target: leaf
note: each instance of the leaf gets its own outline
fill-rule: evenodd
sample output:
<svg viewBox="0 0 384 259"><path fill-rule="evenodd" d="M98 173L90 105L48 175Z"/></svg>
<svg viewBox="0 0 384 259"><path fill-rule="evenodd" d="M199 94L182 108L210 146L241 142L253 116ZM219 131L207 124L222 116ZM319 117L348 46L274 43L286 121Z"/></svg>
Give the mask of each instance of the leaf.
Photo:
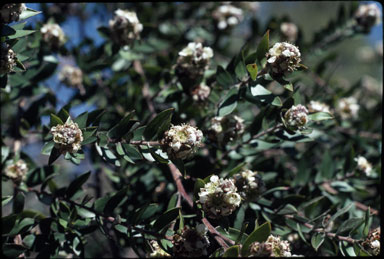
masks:
<svg viewBox="0 0 384 259"><path fill-rule="evenodd" d="M27 248L21 245L16 244L12 243L4 243L2 247L2 254L7 258L17 258L23 253L27 250Z"/></svg>
<svg viewBox="0 0 384 259"><path fill-rule="evenodd" d="M289 204L286 204L282 209L277 212L278 215L294 214L298 213L297 212L297 210L293 205Z"/></svg>
<svg viewBox="0 0 384 259"><path fill-rule="evenodd" d="M83 174L78 177L73 181L71 182L66 191L66 196L69 198L71 198L77 191L81 189L81 187L88 179L91 173L90 171L88 172Z"/></svg>
<svg viewBox="0 0 384 259"><path fill-rule="evenodd" d="M154 231L158 232L163 229L163 228L169 224L179 216L179 212L180 208L178 207L176 207L165 212L164 214L157 218L153 226Z"/></svg>
<svg viewBox="0 0 384 259"><path fill-rule="evenodd" d="M146 140L156 140L159 138L161 138L165 131L169 128L171 121L174 108L170 108L161 112L153 119L149 122L144 131L143 135Z"/></svg>
<svg viewBox="0 0 384 259"><path fill-rule="evenodd" d="M77 123L79 128L82 129L86 127L86 123L88 118L88 112L85 112L81 114L76 118L75 118L73 122Z"/></svg>
<svg viewBox="0 0 384 259"><path fill-rule="evenodd" d="M238 245L234 245L236 246L232 246L228 248L227 249L224 253L222 257L227 258L225 257L234 258L239 256L240 246Z"/></svg>
<svg viewBox="0 0 384 259"><path fill-rule="evenodd" d="M250 91L252 96L257 97L255 98L261 102L271 104L275 106L282 106L282 102L280 98L281 97L276 96L270 91L265 88L260 84L256 84L255 86L250 86Z"/></svg>
<svg viewBox="0 0 384 259"><path fill-rule="evenodd" d="M56 126L60 124L61 125L65 124L64 123L59 117L54 114L51 113L50 116L50 127Z"/></svg>
<svg viewBox="0 0 384 259"><path fill-rule="evenodd" d="M269 223L268 221L263 224L255 229L248 237L243 244L243 246L241 252L242 256L248 256L249 252L249 246L254 242L262 242L266 241L271 232L271 228L270 221Z"/></svg>
<svg viewBox="0 0 384 259"><path fill-rule="evenodd" d="M226 71L223 67L219 65L217 68L216 75L216 80L219 85L227 89L228 88L234 84L236 83L228 71Z"/></svg>
<svg viewBox="0 0 384 259"><path fill-rule="evenodd" d="M312 236L311 241L312 246L316 251L317 252L319 248L323 243L325 239L323 235L319 233L316 233Z"/></svg>
<svg viewBox="0 0 384 259"><path fill-rule="evenodd" d="M241 80L247 75L247 71L243 61L241 59L237 64L235 68L235 73L238 79Z"/></svg>
<svg viewBox="0 0 384 259"><path fill-rule="evenodd" d="M311 114L310 114L307 116L311 119L310 120L316 121L320 121L325 120L334 119L333 115L329 113L325 112L319 112Z"/></svg>
<svg viewBox="0 0 384 259"><path fill-rule="evenodd" d="M16 33L12 35L8 36L8 39L14 39L26 36L35 32L35 30L16 30Z"/></svg>
<svg viewBox="0 0 384 259"><path fill-rule="evenodd" d="M37 11L28 7L27 6L26 10L25 10L21 13L19 17L19 21L24 20L28 18L32 17L41 13L42 13L41 11Z"/></svg>
<svg viewBox="0 0 384 259"><path fill-rule="evenodd" d="M48 164L49 166L60 157L61 153L60 150L54 147L53 147L50 154Z"/></svg>
<svg viewBox="0 0 384 259"><path fill-rule="evenodd" d="M13 198L13 196L2 196L2 207L3 207L10 202Z"/></svg>
<svg viewBox="0 0 384 259"><path fill-rule="evenodd" d="M112 214L114 209L122 202L123 198L127 195L127 191L128 187L126 187L122 189L114 194L107 202L104 208L104 213L107 213Z"/></svg>
<svg viewBox="0 0 384 259"><path fill-rule="evenodd" d="M347 212L351 209L354 204L352 203L350 203L350 204L339 210L333 215L327 223L325 227L328 226L329 223L333 221L338 217Z"/></svg>
<svg viewBox="0 0 384 259"><path fill-rule="evenodd" d="M252 80L255 81L257 76L258 70L258 68L256 64L254 62L253 64L249 64L246 66L247 70L250 74Z"/></svg>
<svg viewBox="0 0 384 259"><path fill-rule="evenodd" d="M131 128L136 122L136 121L130 119L133 117L133 112L129 112L123 119L121 119L119 123L118 123L108 131L107 136L112 139L120 139L126 135Z"/></svg>
<svg viewBox="0 0 384 259"><path fill-rule="evenodd" d="M67 110L68 109L70 108L69 105L67 105L62 108L60 110L57 115L63 122L66 122L67 120L70 116L70 115Z"/></svg>
<svg viewBox="0 0 384 259"><path fill-rule="evenodd" d="M234 241L238 240L240 239L239 243L244 243L248 236L247 234L242 232L237 229L230 227L229 226L228 230L223 229L221 226L219 226L215 228L219 233L228 238Z"/></svg>
<svg viewBox="0 0 384 259"><path fill-rule="evenodd" d="M16 214L17 214L23 211L25 201L25 197L23 193L22 192L18 192L14 198L13 205L13 213Z"/></svg>
<svg viewBox="0 0 384 259"><path fill-rule="evenodd" d="M205 184L204 180L203 180L199 178L197 178L194 185L194 199L195 201L199 200L199 196L198 193L199 193L201 188L204 188Z"/></svg>
<svg viewBox="0 0 384 259"><path fill-rule="evenodd" d="M352 232L353 230L357 228L364 223L364 218L350 218L343 222L342 223L338 229L336 233L336 235L342 234L348 231Z"/></svg>
<svg viewBox="0 0 384 259"><path fill-rule="evenodd" d="M2 37L7 36L8 36L12 35L16 33L16 30L10 26L3 24L2 23L1 35Z"/></svg>
<svg viewBox="0 0 384 259"><path fill-rule="evenodd" d="M151 217L156 213L159 208L159 204L154 203L152 204L148 204L144 206L137 210L134 215L132 220L134 224L137 224L142 222Z"/></svg>
<svg viewBox="0 0 384 259"><path fill-rule="evenodd" d="M256 56L258 61L261 62L262 59L265 58L267 51L268 53L269 47L269 29L264 35L259 44L256 51Z"/></svg>
<svg viewBox="0 0 384 259"><path fill-rule="evenodd" d="M218 110L218 116L225 116L233 112L237 106L238 96L238 88L236 87L234 87L229 90L224 99L221 103Z"/></svg>

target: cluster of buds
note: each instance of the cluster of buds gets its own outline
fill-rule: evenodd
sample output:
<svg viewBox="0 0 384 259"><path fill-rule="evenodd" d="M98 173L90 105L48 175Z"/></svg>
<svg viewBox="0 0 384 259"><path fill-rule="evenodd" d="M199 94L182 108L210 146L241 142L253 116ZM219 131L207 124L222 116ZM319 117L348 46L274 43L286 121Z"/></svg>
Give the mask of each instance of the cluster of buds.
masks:
<svg viewBox="0 0 384 259"><path fill-rule="evenodd" d="M294 42L297 40L298 34L298 28L294 23L283 22L280 26L280 30L285 39L289 41L290 42Z"/></svg>
<svg viewBox="0 0 384 259"><path fill-rule="evenodd" d="M13 3L9 4L3 4L0 10L0 23L3 24L7 24L13 22L18 21L21 13L26 10L26 7L24 3Z"/></svg>
<svg viewBox="0 0 384 259"><path fill-rule="evenodd" d="M118 9L115 11L115 15L114 19L109 21L109 26L111 30L113 40L118 44L122 46L128 45L132 43L136 40L140 39L140 34L143 29L143 25L140 23L136 13L132 11Z"/></svg>
<svg viewBox="0 0 384 259"><path fill-rule="evenodd" d="M294 71L300 66L301 58L300 59L301 54L299 50L295 45L285 42L278 43L273 44L275 45L271 48L270 48L266 55L267 59L267 65L266 63L267 68L272 76L279 76L286 75Z"/></svg>
<svg viewBox="0 0 384 259"><path fill-rule="evenodd" d="M324 103L316 101L311 100L307 107L308 107L308 111L311 113L320 112L324 112L331 113L330 108L329 106Z"/></svg>
<svg viewBox="0 0 384 259"><path fill-rule="evenodd" d="M13 72L13 69L16 65L16 55L14 51L10 48L8 46L6 43L1 43L0 63L0 74L4 74L8 73Z"/></svg>
<svg viewBox="0 0 384 259"><path fill-rule="evenodd" d="M284 240L280 240L280 237L276 237L272 235L271 234L265 242L255 242L250 245L250 257L289 257L293 256L291 253L290 249L290 245L288 241Z"/></svg>
<svg viewBox="0 0 384 259"><path fill-rule="evenodd" d="M185 225L184 229L175 234L172 241L173 245L173 251L175 257L199 257L208 255L207 249L210 244L207 235L207 227L203 224L199 224L194 228L189 228Z"/></svg>
<svg viewBox="0 0 384 259"><path fill-rule="evenodd" d="M219 117L219 116L211 118L211 124L209 130L209 138L213 141L217 142L219 145L224 144L230 141L232 141L240 136L244 133L244 120L236 115L227 115L229 116Z"/></svg>
<svg viewBox="0 0 384 259"><path fill-rule="evenodd" d="M48 44L51 48L55 49L55 50L60 48L66 41L66 37L62 29L58 24L54 23L47 23L49 24L45 24L41 27L40 32L41 32L43 41Z"/></svg>
<svg viewBox="0 0 384 259"><path fill-rule="evenodd" d="M197 148L201 146L203 135L201 131L195 127L187 124L183 124L179 125L173 125L169 130L165 132L164 137L161 142L163 149L168 155L169 159L187 159L191 157L197 150Z"/></svg>
<svg viewBox="0 0 384 259"><path fill-rule="evenodd" d="M196 85L196 81L198 83L203 76L205 71L209 67L210 61L213 56L213 50L209 47L204 47L201 43L191 42L177 54L179 55L177 62L175 69L175 72L180 82L184 87L188 89L192 86Z"/></svg>
<svg viewBox="0 0 384 259"><path fill-rule="evenodd" d="M243 12L242 10L231 5L222 5L215 9L212 14L213 18L217 21L217 25L218 29L223 30L234 26L240 23L243 19Z"/></svg>
<svg viewBox="0 0 384 259"><path fill-rule="evenodd" d="M64 65L62 69L59 74L59 80L63 83L69 86L74 87L80 89L81 93L84 94L84 88L82 83L83 81L83 74L81 69L70 65Z"/></svg>
<svg viewBox="0 0 384 259"><path fill-rule="evenodd" d="M265 186L264 182L261 177L258 173L250 170L245 170L233 176L233 177L235 185L237 188L238 192L242 198L243 199L247 201L256 201L260 195L261 193L265 191Z"/></svg>
<svg viewBox="0 0 384 259"><path fill-rule="evenodd" d="M283 119L286 127L290 130L295 131L300 130L304 130L307 123L308 123L309 119L308 115L308 111L305 106L298 104L300 105L294 106L294 105L289 109L285 112Z"/></svg>
<svg viewBox="0 0 384 259"><path fill-rule="evenodd" d="M358 103L357 102L356 98L352 97L348 97L346 98L341 98L338 103L337 110L342 119L357 118L360 107Z"/></svg>
<svg viewBox="0 0 384 259"><path fill-rule="evenodd" d="M169 254L160 247L157 241L153 240L151 240L150 243L153 249L153 252L149 254L149 258L160 258L171 257L170 254Z"/></svg>
<svg viewBox="0 0 384 259"><path fill-rule="evenodd" d="M74 153L78 152L79 149L80 151L81 145L82 140L83 142L83 137L82 132L79 128L77 123L75 123L70 120L69 120L63 125L59 124L53 127L52 127L50 131L53 136L53 140L55 143L55 147L60 150L61 153L63 154L67 152Z"/></svg>
<svg viewBox="0 0 384 259"><path fill-rule="evenodd" d="M368 162L366 158L362 156L359 156L354 159L357 163L357 170L358 170L364 173L365 175L370 176L372 169L372 165Z"/></svg>
<svg viewBox="0 0 384 259"><path fill-rule="evenodd" d="M355 19L357 23L365 32L369 32L371 28L375 25L380 24L381 20L381 12L379 8L375 3L370 3L372 4L363 4L359 6L355 14Z"/></svg>
<svg viewBox="0 0 384 259"><path fill-rule="evenodd" d="M11 164L6 167L4 172L6 176L16 183L19 183L24 180L28 171L28 167L25 161L21 159L20 159L15 163L13 163Z"/></svg>
<svg viewBox="0 0 384 259"><path fill-rule="evenodd" d="M201 103L205 101L209 96L211 91L210 87L203 83L201 83L196 86L190 89L190 94L195 102L199 102Z"/></svg>
<svg viewBox="0 0 384 259"><path fill-rule="evenodd" d="M381 231L379 226L378 228L372 229L369 233L366 239L362 244L365 249L369 252L376 256L380 254L380 233Z"/></svg>
<svg viewBox="0 0 384 259"><path fill-rule="evenodd" d="M237 187L232 179L222 179L215 175L210 177L210 182L206 183L204 187L200 189L199 196L199 203L202 204L203 209L208 217L213 218L219 218L223 216L228 216L240 205L241 201L241 196L237 191Z"/></svg>

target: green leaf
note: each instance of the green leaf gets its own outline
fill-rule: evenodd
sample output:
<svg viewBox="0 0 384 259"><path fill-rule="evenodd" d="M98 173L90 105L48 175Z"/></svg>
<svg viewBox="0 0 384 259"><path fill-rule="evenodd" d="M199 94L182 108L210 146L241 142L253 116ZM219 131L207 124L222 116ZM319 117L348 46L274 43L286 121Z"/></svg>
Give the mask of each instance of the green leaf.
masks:
<svg viewBox="0 0 384 259"><path fill-rule="evenodd" d="M167 211L157 219L156 220L153 226L154 231L158 232L163 229L163 228L169 224L179 216L179 211L180 209L181 208L177 207Z"/></svg>
<svg viewBox="0 0 384 259"><path fill-rule="evenodd" d="M221 226L219 226L215 228L219 233L228 238L234 241L238 240L240 239L239 243L244 243L248 236L247 234L242 232L237 229L230 227L229 226L228 230L223 229Z"/></svg>
<svg viewBox="0 0 384 259"><path fill-rule="evenodd" d="M8 36L12 35L16 33L16 30L13 28L7 25L3 24L2 23L1 35L2 37L7 36Z"/></svg>
<svg viewBox="0 0 384 259"><path fill-rule="evenodd" d="M293 92L294 88L293 90L293 84L289 82L289 83L283 85L283 87L289 91Z"/></svg>
<svg viewBox="0 0 384 259"><path fill-rule="evenodd" d="M152 204L148 204L144 206L139 209L135 213L133 217L133 222L134 224L138 224L153 216L157 211L159 208L159 204L154 203Z"/></svg>
<svg viewBox="0 0 384 259"><path fill-rule="evenodd" d="M297 212L297 210L293 205L289 204L286 204L282 209L277 212L278 215L294 214L298 213Z"/></svg>
<svg viewBox="0 0 384 259"><path fill-rule="evenodd" d="M48 164L49 166L60 157L61 153L58 148L53 147L50 154Z"/></svg>
<svg viewBox="0 0 384 259"><path fill-rule="evenodd" d="M349 231L351 232L355 229L357 228L364 223L364 218L350 218L343 222L342 223L338 229L336 233L336 235L339 235Z"/></svg>
<svg viewBox="0 0 384 259"><path fill-rule="evenodd" d="M67 120L70 116L70 115L67 110L68 108L69 110L69 105L64 106L62 109L61 108L57 115L63 122L66 122Z"/></svg>
<svg viewBox="0 0 384 259"><path fill-rule="evenodd" d="M13 213L17 214L23 211L25 201L25 197L23 193L22 192L18 192L14 198L13 205Z"/></svg>
<svg viewBox="0 0 384 259"><path fill-rule="evenodd" d="M239 257L240 246L238 245L234 245L236 246L232 246L228 248L227 249L224 253L222 257L226 258L227 257L233 258L238 257Z"/></svg>
<svg viewBox="0 0 384 259"><path fill-rule="evenodd" d="M3 207L10 202L13 198L13 196L2 196L2 207Z"/></svg>
<svg viewBox="0 0 384 259"><path fill-rule="evenodd" d="M307 116L311 119L310 120L316 121L320 121L325 120L334 119L333 115L329 113L325 112L319 112L311 114L310 114Z"/></svg>
<svg viewBox="0 0 384 259"><path fill-rule="evenodd" d="M21 13L19 17L19 21L24 20L28 18L32 17L41 13L42 13L41 11L37 11L32 9L28 7L27 6L26 10L25 10Z"/></svg>
<svg viewBox="0 0 384 259"><path fill-rule="evenodd" d="M247 71L243 61L242 60L238 62L235 68L235 73L238 79L241 80L247 75Z"/></svg>
<svg viewBox="0 0 384 259"><path fill-rule="evenodd" d="M350 204L339 210L332 216L328 222L325 227L331 222L333 221L338 217L347 212L351 209L354 204L352 203L350 203Z"/></svg>
<svg viewBox="0 0 384 259"><path fill-rule="evenodd" d="M170 108L161 112L153 119L149 122L144 131L143 135L146 140L157 140L158 138L162 138L162 136L167 129L169 128L171 121L174 108Z"/></svg>
<svg viewBox="0 0 384 259"><path fill-rule="evenodd" d="M8 39L14 39L26 36L35 32L35 30L16 30L16 33L12 35L8 36Z"/></svg>
<svg viewBox="0 0 384 259"><path fill-rule="evenodd" d="M82 185L87 181L91 173L90 171L88 172L83 174L78 177L73 181L71 182L66 191L66 196L69 198L71 198L77 191L81 189Z"/></svg>
<svg viewBox="0 0 384 259"><path fill-rule="evenodd" d="M200 179L201 178L197 178L194 185L194 199L195 201L199 200L199 198L198 193L199 193L201 188L204 188L205 184L204 180Z"/></svg>
<svg viewBox="0 0 384 259"><path fill-rule="evenodd" d="M218 110L218 116L225 116L233 112L237 106L238 100L238 93L239 89L236 87L234 87L229 90L224 99L221 103Z"/></svg>
<svg viewBox="0 0 384 259"><path fill-rule="evenodd" d="M325 239L323 235L324 234L316 233L312 236L311 241L312 246L317 252L319 248L323 243Z"/></svg>
<svg viewBox="0 0 384 259"><path fill-rule="evenodd" d="M108 131L107 136L112 139L120 139L126 135L134 125L137 121L131 119L133 116L133 112L130 112L117 124L111 129Z"/></svg>
<svg viewBox="0 0 384 259"><path fill-rule="evenodd" d="M275 106L282 106L282 102L280 98L281 97L276 96L270 91L265 88L260 84L256 84L255 86L250 86L250 91L252 96L257 97L255 98L261 102L271 104Z"/></svg>
<svg viewBox="0 0 384 259"><path fill-rule="evenodd" d="M106 213L108 213L112 214L114 209L120 204L127 194L127 187L124 188L114 194L108 201L105 206L103 211Z"/></svg>
<svg viewBox="0 0 384 259"><path fill-rule="evenodd" d="M255 81L257 76L258 71L258 67L257 67L256 63L252 63L254 64L249 64L246 66L247 70L250 74L252 80Z"/></svg>
<svg viewBox="0 0 384 259"><path fill-rule="evenodd" d="M217 68L216 75L216 80L219 85L225 88L228 88L234 84L236 83L228 71L226 71L223 67L219 65Z"/></svg>
<svg viewBox="0 0 384 259"><path fill-rule="evenodd" d="M2 247L2 254L7 258L17 258L23 253L27 250L27 248L21 245L16 244L12 243L4 243Z"/></svg>
<svg viewBox="0 0 384 259"><path fill-rule="evenodd" d="M59 117L54 114L51 113L50 116L50 127L57 126L58 124L63 125L64 123Z"/></svg>
<svg viewBox="0 0 384 259"><path fill-rule="evenodd" d="M268 52L269 48L269 30L268 30L263 37L260 42L257 48L256 53L257 59L260 63L262 59L266 57L266 53Z"/></svg>
<svg viewBox="0 0 384 259"><path fill-rule="evenodd" d="M254 230L248 237L243 244L243 246L241 252L242 256L248 256L249 252L249 246L254 242L262 242L266 241L271 231L271 226L269 221L266 222Z"/></svg>
<svg viewBox="0 0 384 259"><path fill-rule="evenodd" d="M86 123L88 118L88 112L85 112L81 114L76 118L75 118L73 122L77 123L79 128L82 129L86 127Z"/></svg>

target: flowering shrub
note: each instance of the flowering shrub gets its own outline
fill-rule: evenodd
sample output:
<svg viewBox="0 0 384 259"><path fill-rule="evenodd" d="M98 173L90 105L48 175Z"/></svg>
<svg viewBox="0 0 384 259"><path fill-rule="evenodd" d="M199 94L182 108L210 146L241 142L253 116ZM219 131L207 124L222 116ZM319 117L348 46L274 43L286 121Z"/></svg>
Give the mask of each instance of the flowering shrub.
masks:
<svg viewBox="0 0 384 259"><path fill-rule="evenodd" d="M240 2L34 3L0 4L1 42L0 71L2 135L1 146L2 174L2 252L5 258L73 258L210 257L373 256L380 255L380 194L382 135L382 41L371 42L381 25L381 9L377 3L339 2Z"/></svg>

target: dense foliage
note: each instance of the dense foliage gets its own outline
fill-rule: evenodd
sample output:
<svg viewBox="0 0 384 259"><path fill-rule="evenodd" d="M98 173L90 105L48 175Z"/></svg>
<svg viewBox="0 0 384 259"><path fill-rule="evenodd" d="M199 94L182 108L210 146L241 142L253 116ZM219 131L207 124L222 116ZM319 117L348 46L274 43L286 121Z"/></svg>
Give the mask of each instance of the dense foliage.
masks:
<svg viewBox="0 0 384 259"><path fill-rule="evenodd" d="M380 204L382 104L382 44L376 51L368 45L365 37L382 19L377 3L368 5L355 2L335 2L320 11L324 25L313 27L317 11L314 4L308 4L306 11L288 9L285 16L275 14L261 21L263 2L154 3L91 3L39 4L40 10L34 10L23 4L1 4L1 76L2 252L6 258L25 257L186 257L305 256L336 256L377 255L380 251ZM79 25L83 34L81 38L71 39L61 25L75 18L69 26ZM106 15L110 18L103 24L88 21ZM308 24L293 21L302 15L308 18ZM83 31L92 30L92 25L98 34L91 37ZM337 8L334 18L324 12Z"/></svg>

